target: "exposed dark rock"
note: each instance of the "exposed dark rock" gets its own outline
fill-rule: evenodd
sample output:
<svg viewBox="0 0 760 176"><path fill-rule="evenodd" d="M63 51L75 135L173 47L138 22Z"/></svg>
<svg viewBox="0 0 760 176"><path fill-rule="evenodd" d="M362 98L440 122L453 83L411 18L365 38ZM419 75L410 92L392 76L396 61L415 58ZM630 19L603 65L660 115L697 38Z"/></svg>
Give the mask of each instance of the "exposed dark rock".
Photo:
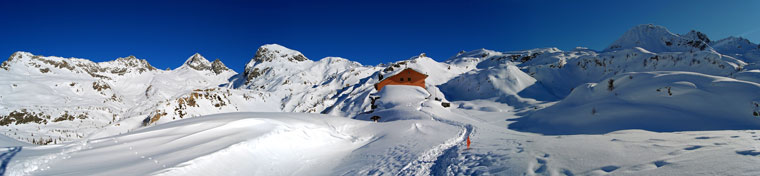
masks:
<svg viewBox="0 0 760 176"><path fill-rule="evenodd" d="M29 123L31 122L41 124L46 124L48 118L49 120L51 116L40 113L29 112L25 109L21 109L20 111L14 111L9 114L4 116L0 116L0 126L6 126L10 124L15 122L16 125Z"/></svg>
<svg viewBox="0 0 760 176"><path fill-rule="evenodd" d="M219 74L225 71L229 70L229 68L224 65L218 58L211 63L211 69L214 73Z"/></svg>
<svg viewBox="0 0 760 176"><path fill-rule="evenodd" d="M265 47L260 47L257 51L256 56L252 59L258 62L270 62L274 60L275 58L282 57L288 60L289 61L299 61L297 62L308 60L306 57L301 54L293 55L281 54L279 50L271 50Z"/></svg>
<svg viewBox="0 0 760 176"><path fill-rule="evenodd" d="M54 120L53 121L53 122L57 122L67 120L71 121L77 119L83 119L87 118L87 114L81 114L74 116L75 115L70 115L66 110L62 115Z"/></svg>
<svg viewBox="0 0 760 176"><path fill-rule="evenodd" d="M92 86L94 90L101 91L108 89L111 89L110 85L101 80L100 80L93 82L93 84Z"/></svg>
<svg viewBox="0 0 760 176"><path fill-rule="evenodd" d="M246 81L249 82L253 79L265 73L269 70L272 69L267 67L262 70L258 69L260 68L255 68L249 72L245 72L244 74L246 75Z"/></svg>

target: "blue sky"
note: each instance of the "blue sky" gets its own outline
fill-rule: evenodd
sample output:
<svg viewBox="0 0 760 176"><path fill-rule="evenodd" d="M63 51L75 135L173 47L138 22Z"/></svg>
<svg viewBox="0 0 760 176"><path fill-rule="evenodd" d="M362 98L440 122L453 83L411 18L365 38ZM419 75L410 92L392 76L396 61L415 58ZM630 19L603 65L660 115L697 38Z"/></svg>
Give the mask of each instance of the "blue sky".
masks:
<svg viewBox="0 0 760 176"><path fill-rule="evenodd" d="M681 34L693 29L706 33L713 40L734 36L742 36L756 43L760 40L760 22L757 11L760 7L760 1L703 1L699 0L677 1L521 1L320 1L161 1L32 1L0 0L0 51L0 55L8 56L15 51L28 51L35 54L85 58L97 61L105 61L130 55L145 59L158 68L177 67L196 51L211 60L219 58L229 67L238 71L253 57L258 47L264 44L277 43L300 51L313 61L328 56L339 56L371 65L405 59L423 52L437 60L445 60L459 51L484 48L502 51L522 50L543 47L556 47L565 50L580 46L601 50L634 25L651 23L665 26L672 32Z"/></svg>

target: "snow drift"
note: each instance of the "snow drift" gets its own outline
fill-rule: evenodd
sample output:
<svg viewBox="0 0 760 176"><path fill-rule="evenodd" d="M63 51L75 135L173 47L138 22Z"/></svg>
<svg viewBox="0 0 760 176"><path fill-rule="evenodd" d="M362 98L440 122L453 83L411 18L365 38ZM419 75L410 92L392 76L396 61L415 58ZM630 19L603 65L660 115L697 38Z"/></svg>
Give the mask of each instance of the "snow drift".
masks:
<svg viewBox="0 0 760 176"><path fill-rule="evenodd" d="M430 95L425 89L416 86L396 85L387 85L379 92L373 96L379 97L374 104L377 108L371 113L358 115L355 119L366 120L370 121L372 116L377 116L381 117L378 121L383 122L399 120L420 119L433 119L430 115L424 113L419 110L422 104Z"/></svg>
<svg viewBox="0 0 760 176"><path fill-rule="evenodd" d="M315 114L275 113L232 113L190 119L164 124L122 135L86 140L61 146L41 148L25 148L26 152L42 154L38 156L17 156L16 160L23 161L14 163L8 166L9 175L125 175L214 175L220 173L227 175L249 175L270 174L285 175L324 174L337 164L346 152L365 144L370 136L359 136L351 131L356 127L366 125L365 123L348 119Z"/></svg>

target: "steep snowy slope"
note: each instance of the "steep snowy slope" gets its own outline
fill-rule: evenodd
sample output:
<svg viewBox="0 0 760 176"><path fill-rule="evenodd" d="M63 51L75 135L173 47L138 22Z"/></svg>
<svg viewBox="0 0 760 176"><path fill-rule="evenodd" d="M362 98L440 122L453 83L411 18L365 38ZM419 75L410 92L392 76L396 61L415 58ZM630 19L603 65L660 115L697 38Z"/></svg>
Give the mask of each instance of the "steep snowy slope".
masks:
<svg viewBox="0 0 760 176"><path fill-rule="evenodd" d="M496 66L481 70L476 70L465 73L452 79L446 83L441 85L441 91L445 94L447 98L454 100L464 100L491 99L495 101L507 103L516 106L523 106L528 102L534 103L535 100L522 98L520 95L524 95L528 97L549 97L554 98L550 95L546 95L548 90L541 85L536 83L535 79L522 71L517 67L511 63Z"/></svg>
<svg viewBox="0 0 760 176"><path fill-rule="evenodd" d="M132 117L144 119L150 119L145 124L150 124L166 116L164 120L169 119L180 119L186 116L198 116L197 112L203 110L213 110L206 113L201 113L204 115L219 112L214 110L225 108L220 105L226 105L230 101L227 97L232 96L229 90L224 88L219 88L219 85L227 83L228 79L238 73L229 69L219 61L210 62L204 57L197 53L188 58L183 65L176 69L153 77L144 89L135 89L138 90L143 90L143 95L146 99L143 103L134 107L127 113L128 117ZM188 104L200 108L189 112L185 112ZM246 93L250 96L251 93L243 91L237 91L241 98ZM198 98L198 104L188 101L192 95L194 100ZM198 97L199 93L206 96ZM222 111L225 112L235 112L233 111ZM203 102L203 106L199 105Z"/></svg>
<svg viewBox="0 0 760 176"><path fill-rule="evenodd" d="M7 61L3 62L2 76L0 82L4 88L0 88L0 102L2 106L0 120L3 126L8 126L14 132L7 131L6 135L26 142L43 143L54 143L79 138L100 127L116 121L118 116L131 102L138 101L124 95L121 90L115 88L114 81L123 77L124 79L137 78L158 72L144 60L139 60L132 56L108 62L96 63L83 59L35 56L30 53L16 52ZM39 130L40 126L47 126L43 130Z"/></svg>
<svg viewBox="0 0 760 176"><path fill-rule="evenodd" d="M297 51L274 44L261 46L256 55L246 66L244 75L245 83L236 86L239 87L264 92L281 100L280 109L287 112L303 112L318 113L334 103L333 97L357 84L366 83L364 79L372 75L376 69L369 67L365 67L358 63L341 58L329 57L316 61L309 60Z"/></svg>
<svg viewBox="0 0 760 176"><path fill-rule="evenodd" d="M510 128L547 134L605 133L625 129L642 129L652 131L715 130L760 129L760 94L760 84L742 81L724 77L714 76L690 72L643 72L625 74L597 83L591 83L579 86L567 97L555 105L535 112L511 125Z"/></svg>
<svg viewBox="0 0 760 176"><path fill-rule="evenodd" d="M539 82L534 78L524 72L517 65L526 63L537 64L558 64L554 58L547 59L542 58L536 59L537 56L544 54L550 54L562 52L561 50L554 48L541 48L524 51L506 52L499 52L483 49L466 52L461 52L444 62L461 67L470 68L467 72L456 77L439 86L445 95L453 100L465 100L488 99L510 104L514 106L521 107L546 101L556 101L558 97L552 94Z"/></svg>
<svg viewBox="0 0 760 176"><path fill-rule="evenodd" d="M748 63L747 69L760 69L760 51L760 45L753 43L746 39L732 36L721 40L710 43L717 52L740 59Z"/></svg>

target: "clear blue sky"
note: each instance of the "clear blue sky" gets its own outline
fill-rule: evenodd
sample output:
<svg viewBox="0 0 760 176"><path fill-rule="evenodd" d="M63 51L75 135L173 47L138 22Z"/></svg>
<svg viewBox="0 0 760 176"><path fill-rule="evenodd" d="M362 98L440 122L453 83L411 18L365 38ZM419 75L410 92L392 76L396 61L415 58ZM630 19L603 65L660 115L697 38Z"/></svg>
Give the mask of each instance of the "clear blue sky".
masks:
<svg viewBox="0 0 760 176"><path fill-rule="evenodd" d="M420 1L414 2L392 1L263 1L257 2L235 1L78 1L0 0L0 55L8 56L15 51L28 51L35 54L85 58L97 61L105 61L130 55L145 59L158 68L177 68L188 57L197 52L211 59L219 58L229 67L241 72L245 63L252 58L260 44L277 43L300 51L313 61L328 56L339 56L371 65L405 59L423 52L437 60L445 60L459 51L484 48L502 51L520 50L541 47L556 47L565 50L580 46L601 50L634 25L652 23L668 27L672 32L682 34L694 29L704 32L713 40L731 36L742 36L756 43L760 40L760 1L705 1L695 0L673 1L521 1Z"/></svg>

